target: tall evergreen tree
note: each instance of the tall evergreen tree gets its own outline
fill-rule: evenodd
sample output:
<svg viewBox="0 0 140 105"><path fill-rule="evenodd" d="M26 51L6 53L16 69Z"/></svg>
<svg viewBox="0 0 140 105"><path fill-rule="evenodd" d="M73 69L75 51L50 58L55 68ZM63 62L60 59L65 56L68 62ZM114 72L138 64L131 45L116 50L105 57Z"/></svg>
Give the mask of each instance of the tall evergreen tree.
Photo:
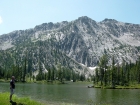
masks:
<svg viewBox="0 0 140 105"><path fill-rule="evenodd" d="M113 55L112 62L112 88L115 88L115 64L114 57Z"/></svg>
<svg viewBox="0 0 140 105"><path fill-rule="evenodd" d="M23 75L23 82L27 81L25 80L26 74L26 68L27 58L25 54L24 64Z"/></svg>
<svg viewBox="0 0 140 105"><path fill-rule="evenodd" d="M105 83L106 80L106 77L104 76L105 72L105 71L107 68L107 62L108 64L107 56L105 55L103 55L100 60L99 66L100 72L100 74L101 86L103 86L103 80L105 85L106 85L106 81ZM105 78L104 79L104 77L105 77Z"/></svg>

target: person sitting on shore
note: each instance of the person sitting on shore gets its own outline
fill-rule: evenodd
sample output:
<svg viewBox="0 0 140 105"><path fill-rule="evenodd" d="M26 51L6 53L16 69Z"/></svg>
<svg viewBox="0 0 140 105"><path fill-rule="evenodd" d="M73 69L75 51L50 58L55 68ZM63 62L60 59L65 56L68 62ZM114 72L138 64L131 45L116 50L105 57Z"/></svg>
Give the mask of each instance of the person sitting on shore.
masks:
<svg viewBox="0 0 140 105"><path fill-rule="evenodd" d="M11 77L10 86L10 102L12 102L12 95L14 94L15 84L15 77L13 76Z"/></svg>

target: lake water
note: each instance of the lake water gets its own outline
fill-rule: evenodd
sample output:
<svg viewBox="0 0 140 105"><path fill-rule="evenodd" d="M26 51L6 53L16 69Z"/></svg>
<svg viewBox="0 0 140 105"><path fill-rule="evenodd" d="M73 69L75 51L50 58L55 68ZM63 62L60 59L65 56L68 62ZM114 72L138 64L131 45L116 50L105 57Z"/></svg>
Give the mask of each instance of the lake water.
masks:
<svg viewBox="0 0 140 105"><path fill-rule="evenodd" d="M83 105L81 104L85 105L89 103L92 103L92 105L101 103L101 104L103 103L111 105L140 105L140 90L138 89L116 89L115 90L111 89L103 89L87 88L88 84L83 84L71 83L60 85L54 84L38 84L34 83L30 84L26 83L17 83L16 85L16 89L15 94L20 97L29 97L38 101L40 101L44 103L46 102L52 104L67 103L73 103ZM0 92L9 92L9 83L0 83ZM91 85L90 82L89 85Z"/></svg>

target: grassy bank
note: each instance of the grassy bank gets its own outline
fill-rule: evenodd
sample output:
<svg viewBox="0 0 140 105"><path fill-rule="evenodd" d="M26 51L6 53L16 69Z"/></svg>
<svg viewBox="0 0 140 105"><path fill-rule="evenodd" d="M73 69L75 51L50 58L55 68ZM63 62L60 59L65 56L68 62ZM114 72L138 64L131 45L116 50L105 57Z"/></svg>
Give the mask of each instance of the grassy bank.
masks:
<svg viewBox="0 0 140 105"><path fill-rule="evenodd" d="M14 102L10 102L9 99L9 93L0 93L0 105L54 105L56 104L44 103L38 102L34 100L29 99L31 98L25 97L19 98L19 97L15 95L14 94L12 99L13 101ZM77 104L65 103L61 103L58 105L79 105Z"/></svg>
<svg viewBox="0 0 140 105"><path fill-rule="evenodd" d="M45 104L32 100L29 98L24 98L26 97L20 98L19 98L15 95L14 94L12 100L13 98L13 102L10 103L9 100L9 93L0 93L0 105L45 105Z"/></svg>
<svg viewBox="0 0 140 105"><path fill-rule="evenodd" d="M135 85L123 86L118 86L120 85L116 86L116 89L140 89L140 84L135 84Z"/></svg>
<svg viewBox="0 0 140 105"><path fill-rule="evenodd" d="M0 82L9 82L11 80L1 79L0 78Z"/></svg>
<svg viewBox="0 0 140 105"><path fill-rule="evenodd" d="M57 80L53 81L48 81L44 80L40 81L30 81L28 80L24 82L20 81L16 81L16 83L33 83L46 84L63 84L63 83ZM6 80L7 79L0 79L0 82L9 83L10 81L10 79Z"/></svg>
<svg viewBox="0 0 140 105"><path fill-rule="evenodd" d="M59 80L49 81L45 80L39 81L33 80L35 81L31 80L31 82L28 78L25 82L17 81L15 82L18 83L32 83L45 84L62 84L73 83L74 82L71 81L66 81L60 82ZM77 81L75 82L74 83L77 84L82 84L80 83L84 84L88 84L86 85L90 84L88 83L92 84L91 80L90 82L88 81ZM6 80L7 79L0 79L0 82L9 83L10 81L10 79Z"/></svg>

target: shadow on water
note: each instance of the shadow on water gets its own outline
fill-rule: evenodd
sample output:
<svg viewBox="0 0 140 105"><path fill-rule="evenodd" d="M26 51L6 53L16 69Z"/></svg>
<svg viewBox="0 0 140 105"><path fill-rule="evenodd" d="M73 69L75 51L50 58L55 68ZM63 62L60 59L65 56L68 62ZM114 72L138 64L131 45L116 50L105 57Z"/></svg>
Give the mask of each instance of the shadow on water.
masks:
<svg viewBox="0 0 140 105"><path fill-rule="evenodd" d="M10 101L11 105L25 105L21 103L16 104L18 103L11 101L11 103Z"/></svg>

